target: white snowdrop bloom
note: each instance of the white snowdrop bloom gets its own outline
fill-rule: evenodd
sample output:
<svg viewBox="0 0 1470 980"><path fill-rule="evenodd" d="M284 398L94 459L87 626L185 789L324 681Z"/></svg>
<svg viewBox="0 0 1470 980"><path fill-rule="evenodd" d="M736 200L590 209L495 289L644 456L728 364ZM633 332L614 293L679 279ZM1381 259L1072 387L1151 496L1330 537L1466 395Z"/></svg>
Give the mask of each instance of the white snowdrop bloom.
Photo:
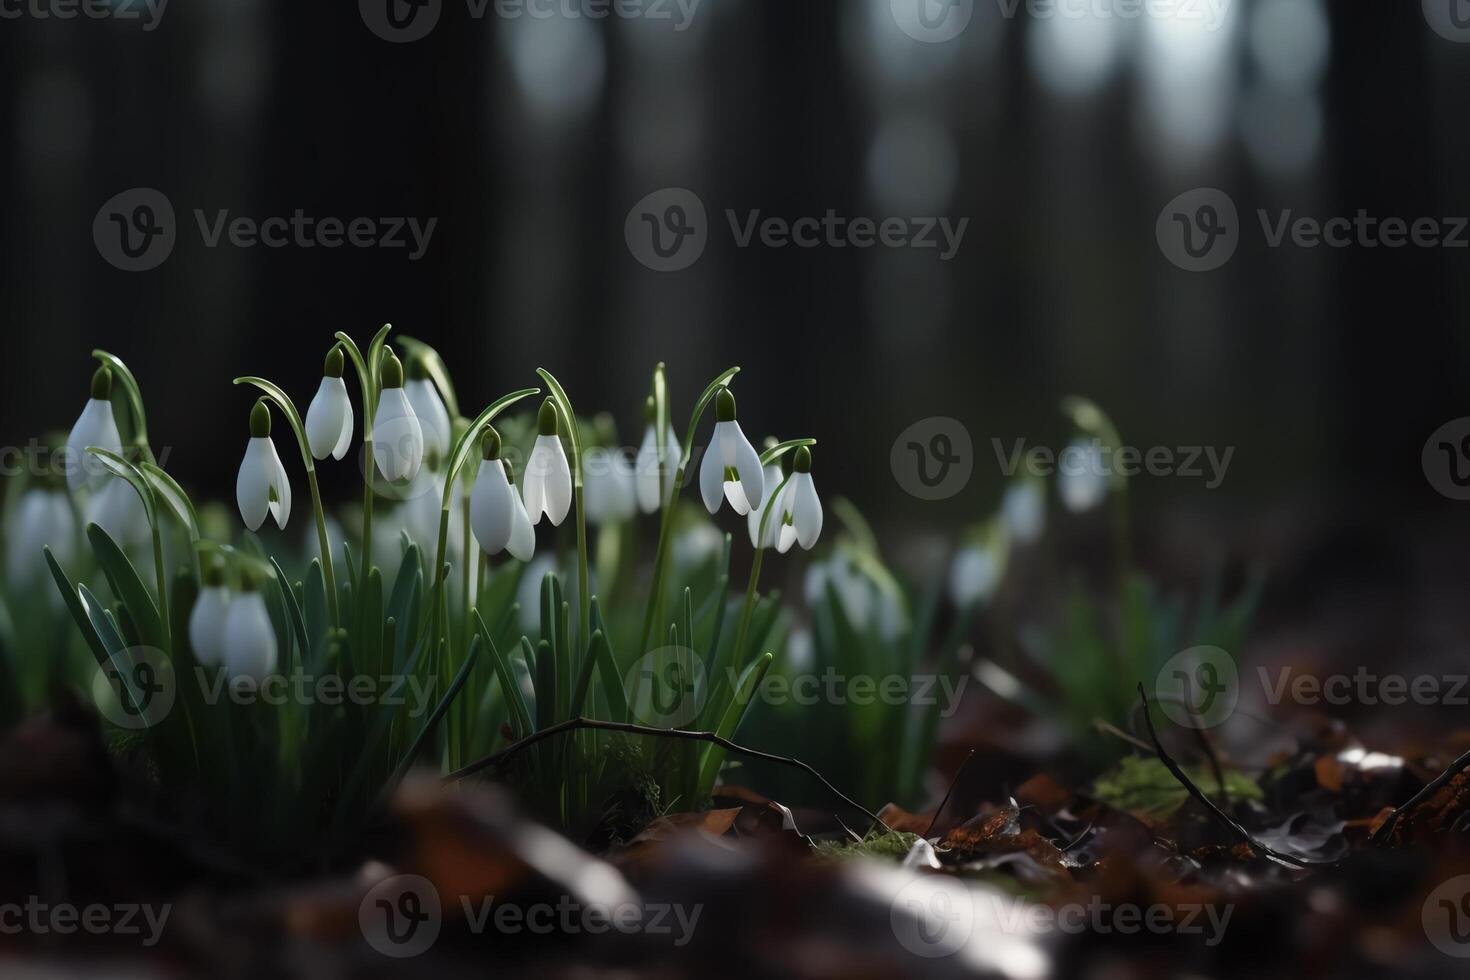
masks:
<svg viewBox="0 0 1470 980"><path fill-rule="evenodd" d="M771 516L766 522L764 539L760 540L760 528L762 516L765 511L768 499L781 487L782 473L779 465L773 462L764 466L763 488L764 492L761 502L748 513L747 522L752 548L774 548L777 542L781 525L781 512L776 506L771 506Z"/></svg>
<svg viewBox="0 0 1470 980"><path fill-rule="evenodd" d="M631 519L637 511L635 483L632 469L623 454L615 449L595 447L585 453L582 463L587 523L594 525L624 522Z"/></svg>
<svg viewBox="0 0 1470 980"><path fill-rule="evenodd" d="M447 457L451 447L451 420L446 406L435 383L429 376L422 357L411 357L408 367L408 379L404 387L407 398L420 424L425 452L441 461Z"/></svg>
<svg viewBox="0 0 1470 980"><path fill-rule="evenodd" d="M723 552L725 535L712 523L702 517L698 517L675 528L673 533L672 556L675 567L684 570L694 569L707 562L719 559Z"/></svg>
<svg viewBox="0 0 1470 980"><path fill-rule="evenodd" d="M961 545L951 564L949 575L949 594L952 602L959 608L965 608L978 603L988 603L995 593L1003 577L1006 561L1005 547L993 540L989 542L970 540Z"/></svg>
<svg viewBox="0 0 1470 980"><path fill-rule="evenodd" d="M382 385L373 422L373 454L375 466L383 478L390 483L406 482L417 475L423 462L425 442L421 425L403 387L403 368L397 357L390 353L384 359L382 371Z"/></svg>
<svg viewBox="0 0 1470 980"><path fill-rule="evenodd" d="M121 440L110 401L112 381L111 370L104 365L95 372L92 380L90 397L69 433L66 443L66 467L68 488L74 492L85 486L94 490L99 489L110 474L104 465L85 450L91 446L118 453L122 451Z"/></svg>
<svg viewBox="0 0 1470 980"><path fill-rule="evenodd" d="M525 508L532 523L538 525L543 514L549 518L552 525L560 525L565 518L572 504L572 477L569 463L558 435L560 420L555 404L548 398L542 405L538 414L538 435L528 460L523 480L522 494Z"/></svg>
<svg viewBox="0 0 1470 980"><path fill-rule="evenodd" d="M42 551L48 545L56 559L63 564L70 563L76 556L78 530L74 511L66 494L60 490L34 486L25 491L16 505L6 532L6 572L9 583L21 590L43 579L46 566Z"/></svg>
<svg viewBox="0 0 1470 980"><path fill-rule="evenodd" d="M225 614L220 645L221 661L230 679L248 677L259 683L274 671L277 663L277 637L263 598L254 579L247 575L242 591L230 598Z"/></svg>
<svg viewBox="0 0 1470 980"><path fill-rule="evenodd" d="M259 529L268 513L283 530L287 525L291 509L291 487L282 462L270 437L271 425L270 411L262 398L257 401L250 415L251 434L237 477L237 504L246 527L253 532Z"/></svg>
<svg viewBox="0 0 1470 980"><path fill-rule="evenodd" d="M1011 540L1023 545L1032 543L1040 538L1045 528L1045 496L1042 483L1037 479L1023 477L1010 483L1003 496L1001 503L1001 515Z"/></svg>
<svg viewBox="0 0 1470 980"><path fill-rule="evenodd" d="M811 453L805 445L796 450L792 475L781 495L776 508L781 517L777 547L779 553L786 553L793 543L799 543L804 550L811 550L819 537L823 521L823 511L810 473Z"/></svg>
<svg viewBox="0 0 1470 980"><path fill-rule="evenodd" d="M472 531L482 550L492 556L508 549L517 560L528 561L534 556L534 532L520 496L515 492L513 475L508 462L500 459L501 444L497 431L487 426L483 442L483 461L472 492L470 518Z"/></svg>
<svg viewBox="0 0 1470 980"><path fill-rule="evenodd" d="M321 383L308 408L304 424L310 450L315 459L323 460L329 456L340 461L346 453L353 433L355 417L350 397L343 379L344 357L341 347L334 347L327 356Z"/></svg>
<svg viewBox="0 0 1470 980"><path fill-rule="evenodd" d="M119 546L139 545L149 540L151 533L145 506L134 487L121 477L108 476L101 489L89 498L85 509L86 523L99 525Z"/></svg>
<svg viewBox="0 0 1470 980"><path fill-rule="evenodd" d="M634 467L634 475L639 509L646 514L654 513L660 509L662 503L669 498L682 452L678 439L672 427L666 431L662 456L659 452L656 425L654 401L651 396L647 403L646 414L649 419L642 442L636 456ZM663 463L661 471L659 464L661 458Z"/></svg>
<svg viewBox="0 0 1470 980"><path fill-rule="evenodd" d="M845 617L855 628L866 628L873 613L873 586L854 568L850 559L840 553L834 553L827 561L811 563L804 578L804 593L809 607L815 607L826 601L828 584L836 595Z"/></svg>
<svg viewBox="0 0 1470 980"><path fill-rule="evenodd" d="M406 500L402 503L404 527L421 551L432 561L436 549L442 512L445 475L423 466L411 482ZM452 510L448 527L449 537L447 544L452 554L461 533L457 509ZM452 497L451 506L457 508L458 500Z"/></svg>
<svg viewBox="0 0 1470 980"><path fill-rule="evenodd" d="M1073 513L1080 513L1092 509L1101 503L1106 495L1108 487L1108 478L1100 442L1095 439L1077 439L1067 446L1059 456L1057 482L1059 494L1064 505Z"/></svg>
<svg viewBox="0 0 1470 980"><path fill-rule="evenodd" d="M718 511L722 493L738 515L745 516L764 496L764 475L758 454L742 431L736 419L736 404L733 394L723 386L716 395L716 425L702 462L700 472L700 488L704 504L711 516Z"/></svg>
<svg viewBox="0 0 1470 980"><path fill-rule="evenodd" d="M231 598L230 593L224 583L223 569L217 564L211 564L205 567L203 574L203 584L190 615L188 626L188 636L196 661L202 666L212 668L220 665L224 658L224 629Z"/></svg>

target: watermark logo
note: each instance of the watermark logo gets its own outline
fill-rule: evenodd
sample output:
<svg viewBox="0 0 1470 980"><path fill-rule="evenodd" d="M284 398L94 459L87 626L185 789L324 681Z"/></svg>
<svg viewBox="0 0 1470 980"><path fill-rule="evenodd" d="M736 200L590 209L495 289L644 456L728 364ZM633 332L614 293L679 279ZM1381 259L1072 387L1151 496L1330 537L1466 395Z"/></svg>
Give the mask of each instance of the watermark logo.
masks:
<svg viewBox="0 0 1470 980"><path fill-rule="evenodd" d="M1470 417L1462 417L1447 422L1434 431L1426 441L1421 452L1421 464L1428 482L1439 493L1453 500L1470 500Z"/></svg>
<svg viewBox="0 0 1470 980"><path fill-rule="evenodd" d="M363 22L371 32L383 40L393 43L408 43L422 39L434 29L441 15L443 0L359 0L359 9Z"/></svg>
<svg viewBox="0 0 1470 980"><path fill-rule="evenodd" d="M163 193L153 188L139 187L122 191L103 204L94 219L93 238L100 255L110 264L123 271L136 272L151 270L166 260L173 251L177 235L175 216L171 202Z"/></svg>
<svg viewBox="0 0 1470 980"><path fill-rule="evenodd" d="M1427 22L1437 35L1448 40L1459 43L1470 42L1470 0L1422 0L1422 11Z"/></svg>
<svg viewBox="0 0 1470 980"><path fill-rule="evenodd" d="M172 709L177 694L177 681L172 663L164 652L153 647L137 646L119 651L97 667L93 674L92 693L94 702L104 717L121 728L139 730L155 726L166 718Z"/></svg>
<svg viewBox="0 0 1470 980"><path fill-rule="evenodd" d="M48 904L33 894L23 904L18 902L0 903L0 935L12 936L26 934L38 936L87 934L132 937L140 937L140 944L147 949L158 945L172 909L170 904L157 905L125 903L111 905L96 903L80 906L69 903Z"/></svg>
<svg viewBox="0 0 1470 980"><path fill-rule="evenodd" d="M974 0L890 0L890 8L894 21L903 33L915 40L926 43L941 43L954 39L966 29L974 13Z"/></svg>
<svg viewBox="0 0 1470 980"><path fill-rule="evenodd" d="M90 20L113 20L123 22L140 21L144 32L151 32L158 27L169 0L0 0L0 20L15 20L26 18L42 21L51 20L72 20L80 17Z"/></svg>
<svg viewBox="0 0 1470 980"><path fill-rule="evenodd" d="M1174 477L1203 480L1204 489L1215 490L1223 483L1235 450L1234 446L1221 447L1196 445L1138 447L1129 445L1116 446L1108 445L1098 438L1074 441L1059 451L1043 445L1027 445L1025 438L1016 439L1008 449L1000 438L993 437L991 442L996 461L1002 473L1009 478L1022 471L1031 476L1045 478L1058 474L1069 477L1092 476L1111 479L1114 475L1130 478L1145 474L1154 477Z"/></svg>
<svg viewBox="0 0 1470 980"><path fill-rule="evenodd" d="M1233 256L1241 237L1238 213L1233 200L1224 192L1215 188L1198 188L1179 195L1165 205L1156 222L1156 238L1163 255L1177 267L1189 272L1207 272L1221 267Z"/></svg>
<svg viewBox="0 0 1470 980"><path fill-rule="evenodd" d="M1187 728L1210 729L1224 723L1234 713L1239 697L1238 668L1233 657L1222 648L1211 646L1196 646L1177 653L1166 662L1156 676L1155 697L1166 716L1176 724Z"/></svg>
<svg viewBox="0 0 1470 980"><path fill-rule="evenodd" d="M650 193L635 204L625 219L624 235L627 246L636 260L647 268L660 272L678 271L690 266L703 254L709 238L709 224L703 203L697 195L685 188L671 187Z"/></svg>
<svg viewBox="0 0 1470 980"><path fill-rule="evenodd" d="M368 944L379 953L392 958L407 958L419 955L429 950L437 939L442 926L442 909L439 895L432 882L422 876L405 874L390 877L377 884L364 897L359 908L359 926Z"/></svg>
<svg viewBox="0 0 1470 980"><path fill-rule="evenodd" d="M958 881L946 876L926 874L915 878L896 894L890 909L890 923L896 938L905 949L919 957L938 958L953 955L968 943L974 930L975 907L969 889Z"/></svg>
<svg viewBox="0 0 1470 980"><path fill-rule="evenodd" d="M1470 875L1460 875L1443 882L1430 893L1422 907L1421 920L1425 934L1436 949L1448 956L1459 958L1470 958Z"/></svg>
<svg viewBox="0 0 1470 980"><path fill-rule="evenodd" d="M973 444L968 430L958 420L948 417L930 417L915 422L899 433L890 450L890 466L897 482L910 495L922 500L942 500L958 494L969 482L974 466Z"/></svg>
<svg viewBox="0 0 1470 980"><path fill-rule="evenodd" d="M677 729L693 723L702 710L707 696L706 673L700 657L691 649L680 646L665 646L649 652L634 663L624 678L631 715L641 723L652 727Z"/></svg>

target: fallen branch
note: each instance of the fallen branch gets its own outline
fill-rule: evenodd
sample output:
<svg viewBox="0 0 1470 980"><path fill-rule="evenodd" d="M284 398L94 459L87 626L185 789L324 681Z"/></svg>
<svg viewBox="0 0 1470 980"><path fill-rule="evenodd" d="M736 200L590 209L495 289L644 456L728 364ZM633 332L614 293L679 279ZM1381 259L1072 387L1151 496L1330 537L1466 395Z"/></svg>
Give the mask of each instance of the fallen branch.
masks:
<svg viewBox="0 0 1470 980"><path fill-rule="evenodd" d="M1402 814L1417 806L1439 789L1470 766L1470 750L1459 757L1446 769L1423 787L1406 802L1393 810L1385 821L1369 838L1370 843L1381 844L1391 832Z"/></svg>
<svg viewBox="0 0 1470 980"><path fill-rule="evenodd" d="M573 730L599 730L657 737L664 737L708 742L735 754L798 768L815 778L830 792L848 806L861 813L886 831L891 831L890 827L876 815L841 792L815 769L800 760L744 747L712 732L656 728L628 723L604 721L579 717L558 723L529 735L507 747L451 773L444 777L445 782L453 782L489 768L498 768L524 750L545 739Z"/></svg>
<svg viewBox="0 0 1470 980"><path fill-rule="evenodd" d="M1194 799L1204 806L1208 812L1242 842L1254 850L1282 863L1299 868L1334 865L1338 862L1314 862L1279 852L1260 842L1239 823L1227 814L1204 794L1167 752L1158 737L1151 720L1148 701L1143 684L1139 682L1137 689L1142 702L1142 712L1147 731L1158 758Z"/></svg>

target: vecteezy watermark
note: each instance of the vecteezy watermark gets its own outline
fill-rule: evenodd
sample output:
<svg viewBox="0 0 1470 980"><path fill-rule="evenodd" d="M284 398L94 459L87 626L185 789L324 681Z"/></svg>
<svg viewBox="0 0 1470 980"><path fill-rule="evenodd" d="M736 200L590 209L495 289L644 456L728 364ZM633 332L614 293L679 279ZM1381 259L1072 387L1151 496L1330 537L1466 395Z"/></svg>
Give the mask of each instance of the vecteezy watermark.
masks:
<svg viewBox="0 0 1470 980"><path fill-rule="evenodd" d="M1445 955L1456 958L1470 958L1470 875L1461 875L1446 880L1434 889L1425 900L1421 912L1421 920L1424 931L1433 946Z"/></svg>
<svg viewBox="0 0 1470 980"><path fill-rule="evenodd" d="M890 0L890 8L894 21L903 33L915 40L926 43L941 43L954 39L966 29L974 13L974 0Z"/></svg>
<svg viewBox="0 0 1470 980"><path fill-rule="evenodd" d="M526 19L540 21L555 19L600 21L608 18L670 22L675 32L683 32L689 28L701 0L465 0L466 14L474 21L483 20L489 13L504 21ZM409 43L426 37L437 25L443 12L443 0L359 0L359 11L365 25L376 36L391 43Z"/></svg>
<svg viewBox="0 0 1470 980"><path fill-rule="evenodd" d="M1157 904L1111 903L1094 894L1086 901L1051 905L1035 903L988 888L971 889L958 880L944 875L926 874L915 878L897 894L890 907L890 924L901 945L917 956L933 959L953 955L968 945L976 934L977 924L984 923L986 941L994 940L997 929L1003 935L1030 938L1050 934L1171 934L1202 937L1205 946L1214 947L1222 941L1234 911L1234 904L1183 903Z"/></svg>
<svg viewBox="0 0 1470 980"><path fill-rule="evenodd" d="M735 246L742 249L757 245L768 248L898 248L937 249L940 261L949 261L958 252L970 219L953 220L948 217L847 217L830 208L821 216L803 216L792 219L776 216L763 216L760 209L747 210L725 209L724 215ZM646 267L663 273L688 268L702 255L712 232L702 200L687 188L671 187L652 192L635 203L626 216L624 228L625 241L633 257Z"/></svg>
<svg viewBox="0 0 1470 980"><path fill-rule="evenodd" d="M85 453L68 446L54 447L33 437L24 445L0 446L0 477L26 476L31 478L64 477L74 472L105 473L105 468L95 461L87 458ZM163 446L154 448L156 466L165 468L173 447ZM128 447L121 454L130 461L136 461L137 451Z"/></svg>
<svg viewBox="0 0 1470 980"><path fill-rule="evenodd" d="M703 904L643 903L628 901L612 903L586 902L564 895L553 902L517 903L499 901L493 896L460 895L457 904L465 926L476 936L486 933L576 936L581 934L598 935L612 932L669 938L674 947L683 947L691 941L703 911ZM432 947L442 930L445 912L439 893L431 881L418 875L397 875L381 881L365 895L359 907L359 926L368 945L387 957L404 958L420 955Z"/></svg>
<svg viewBox="0 0 1470 980"><path fill-rule="evenodd" d="M151 32L157 28L167 6L169 0L0 0L0 20L71 20L79 18L91 20L111 20L140 23L144 32Z"/></svg>
<svg viewBox="0 0 1470 980"><path fill-rule="evenodd" d="M694 722L702 710L708 695L705 669L701 658L691 649L680 646L665 646L649 652L635 662L625 674L624 683L630 714L636 721L652 727L677 729Z"/></svg>
<svg viewBox="0 0 1470 980"><path fill-rule="evenodd" d="M435 217L316 217L297 207L291 214L260 217L236 215L224 208L208 211L196 208L192 212L202 245L211 249L226 245L238 248L363 248L406 249L408 261L417 261L426 253L439 218ZM162 264L174 250L179 232L174 209L168 197L154 188L139 187L120 192L101 205L93 221L93 238L99 253L109 264L126 272L148 271Z"/></svg>
<svg viewBox="0 0 1470 980"><path fill-rule="evenodd" d="M1236 448L1192 445L1139 447L1135 446L1108 446L1098 438L1073 442L1059 452L1042 445L1027 446L1025 438L1017 438L1008 449L1000 438L992 438L992 447L1001 472L1009 478L1022 469L1030 476L1046 477L1059 473L1069 476L1093 475L1107 477L1118 475L1133 477L1145 473L1151 476L1202 479L1207 490L1221 486Z"/></svg>
<svg viewBox="0 0 1470 980"><path fill-rule="evenodd" d="M1294 247L1303 249L1330 248L1396 249L1405 247L1460 249L1470 248L1470 218L1463 216L1423 216L1411 218L1370 214L1366 209L1358 209L1354 214L1323 217L1298 214L1290 208L1273 211L1263 208L1255 210L1263 241L1268 248ZM1219 268L1233 256L1244 230L1232 198L1216 188L1200 188L1180 194L1163 208L1156 223L1156 237L1161 251L1169 261L1185 271L1204 272Z"/></svg>
<svg viewBox="0 0 1470 980"><path fill-rule="evenodd" d="M844 674L829 666L822 674L808 673L786 674L768 673L752 692L755 699L776 706L791 704L809 706L820 704L866 706L871 705L937 707L940 718L950 718L958 708L969 677L965 675L954 677L943 674L886 675ZM726 680L732 690L738 686L739 671L726 667Z"/></svg>
<svg viewBox="0 0 1470 980"><path fill-rule="evenodd" d="M1470 500L1470 417L1462 417L1447 422L1434 431L1426 441L1421 452L1421 464L1426 477L1431 486L1442 495L1455 500Z"/></svg>
<svg viewBox="0 0 1470 980"><path fill-rule="evenodd" d="M1233 0L995 0L1003 18L1012 19L1023 13L1030 19L1047 19L1058 18L1072 20L1084 19L1101 20L1171 20L1202 24L1207 31L1216 31L1224 24Z"/></svg>
<svg viewBox="0 0 1470 980"><path fill-rule="evenodd" d="M152 948L159 942L172 910L171 904L156 905L133 903L75 905L70 903L49 903L32 894L25 902L0 902L0 935L13 936L28 934L37 936L86 934L137 937L143 947Z"/></svg>
<svg viewBox="0 0 1470 980"><path fill-rule="evenodd" d="M1427 22L1437 35L1451 41L1461 43L1470 42L1470 0L1422 0L1422 11Z"/></svg>
<svg viewBox="0 0 1470 980"><path fill-rule="evenodd" d="M93 699L100 713L118 727L130 730L146 729L158 724L168 716L175 702L177 691L177 680L172 661L162 650L144 645L119 650L95 669L91 686Z"/></svg>
<svg viewBox="0 0 1470 980"><path fill-rule="evenodd" d="M953 497L964 489L971 477L975 461L972 440L966 427L954 418L940 416L922 419L908 426L895 438L890 450L890 468L900 487L912 496L922 500L934 501Z"/></svg>
<svg viewBox="0 0 1470 980"><path fill-rule="evenodd" d="M1165 715L1176 724L1186 728L1209 729L1224 723L1233 714L1238 702L1240 690L1237 665L1233 657L1224 649L1213 646L1196 646L1179 652L1164 663L1155 678L1155 698Z"/></svg>

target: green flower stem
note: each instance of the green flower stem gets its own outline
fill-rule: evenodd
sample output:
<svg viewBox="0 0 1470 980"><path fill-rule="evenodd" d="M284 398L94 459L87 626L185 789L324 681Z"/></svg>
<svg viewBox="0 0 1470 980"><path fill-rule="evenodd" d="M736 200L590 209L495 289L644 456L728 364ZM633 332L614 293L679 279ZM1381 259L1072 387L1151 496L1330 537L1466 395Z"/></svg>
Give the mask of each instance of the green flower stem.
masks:
<svg viewBox="0 0 1470 980"><path fill-rule="evenodd" d="M291 428L296 439L308 479L322 560L324 582L330 616L334 626L340 626L340 617L333 559L316 471L315 464L299 413L285 391L271 381L255 376L235 378L233 384L250 384L262 390L267 398L276 404Z"/></svg>
<svg viewBox="0 0 1470 980"><path fill-rule="evenodd" d="M138 450L139 456L143 461L156 464L148 439L146 416L139 384L131 371L121 359L103 349L93 349L92 356L108 367L122 386L126 395L131 419L131 443Z"/></svg>
<svg viewBox="0 0 1470 980"><path fill-rule="evenodd" d="M156 518L156 508L155 517L151 530L151 534L158 598L159 615L166 646L169 651L173 653L170 616L168 602L167 576L165 568L163 547L160 526Z"/></svg>
<svg viewBox="0 0 1470 980"><path fill-rule="evenodd" d="M364 496L360 565L358 589L365 589L371 567L371 540L374 493L373 488L374 469L372 427L378 400L378 376L384 341L391 329L391 324L385 323L374 336L368 348L370 360L366 359L350 336L339 330L334 335L353 365L359 381L363 418L363 452ZM359 595L359 606L365 608Z"/></svg>
<svg viewBox="0 0 1470 980"><path fill-rule="evenodd" d="M692 450L694 438L700 418L720 387L726 384L741 369L737 365L721 373L708 385L695 405L668 500L662 511L659 537L655 556L649 597L646 607L639 648L640 652L646 651L658 612L662 604L663 581L668 560L673 517L676 511ZM658 370L655 381L655 396L657 400L662 392L663 371ZM661 478L663 461L661 457L658 464ZM662 441L663 436L656 433L656 438ZM668 413L664 409L660 417Z"/></svg>
<svg viewBox="0 0 1470 980"><path fill-rule="evenodd" d="M759 577L765 548L766 530L774 506L791 478L788 474L765 501L756 539L760 544L755 548L750 575L732 653L732 662L737 672L744 668L743 653L750 622L756 601Z"/></svg>
<svg viewBox="0 0 1470 980"><path fill-rule="evenodd" d="M573 481L578 557L579 609L579 652L584 653L589 649L590 601L582 459L577 419L566 393L555 377L543 368L538 368L537 373L547 384L550 396L556 404L572 451L570 460Z"/></svg>
<svg viewBox="0 0 1470 980"><path fill-rule="evenodd" d="M173 650L170 622L168 618L167 577L165 569L156 491L139 468L122 456L104 448L88 446L85 451L101 462L115 477L125 480L138 495L144 508L146 519L150 527L155 570L161 631L166 652L172 654Z"/></svg>

